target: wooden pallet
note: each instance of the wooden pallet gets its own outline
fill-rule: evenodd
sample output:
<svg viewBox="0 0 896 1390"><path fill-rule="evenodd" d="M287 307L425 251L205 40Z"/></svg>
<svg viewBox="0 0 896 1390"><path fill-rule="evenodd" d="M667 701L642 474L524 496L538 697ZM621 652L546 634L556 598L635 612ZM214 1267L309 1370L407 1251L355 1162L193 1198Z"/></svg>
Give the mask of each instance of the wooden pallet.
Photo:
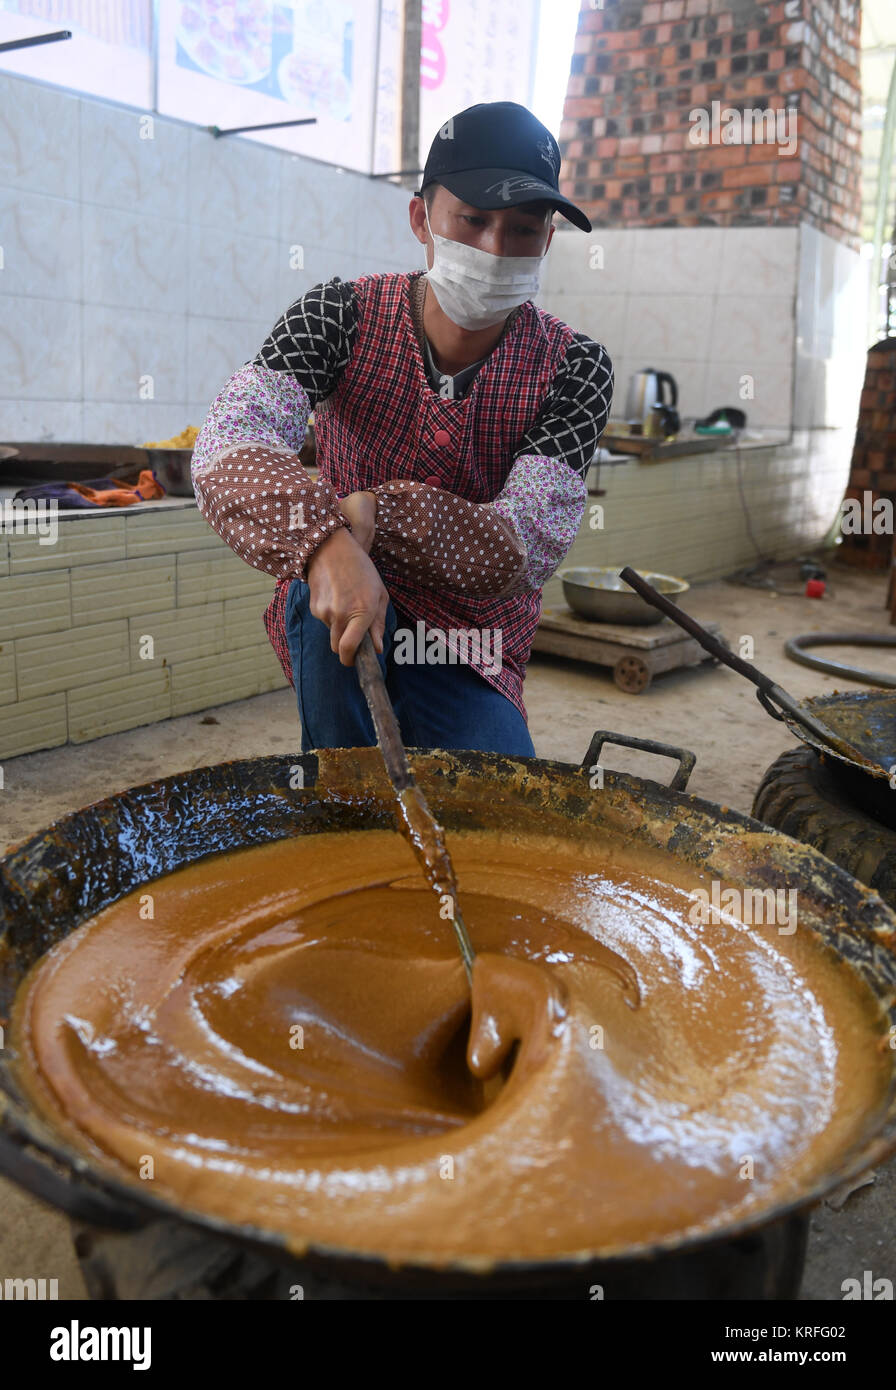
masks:
<svg viewBox="0 0 896 1390"><path fill-rule="evenodd" d="M661 672L714 659L696 641L668 619L649 626L618 625L588 621L577 616L567 607L545 607L531 649L613 668L613 678L618 687L627 693L637 694L647 689L653 677ZM709 634L724 642L720 624L704 621L703 626Z"/></svg>

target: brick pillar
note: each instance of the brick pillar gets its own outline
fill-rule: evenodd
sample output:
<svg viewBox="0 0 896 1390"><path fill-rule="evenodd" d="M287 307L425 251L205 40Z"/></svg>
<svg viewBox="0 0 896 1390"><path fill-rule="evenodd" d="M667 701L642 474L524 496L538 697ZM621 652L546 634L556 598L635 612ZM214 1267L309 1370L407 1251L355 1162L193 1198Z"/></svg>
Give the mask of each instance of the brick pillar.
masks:
<svg viewBox="0 0 896 1390"><path fill-rule="evenodd" d="M888 498L896 511L896 337L878 342L869 350L846 498L858 501L863 511L863 531L859 534L844 534L840 555L845 562L857 567L883 570L890 566L894 542L893 535L883 530L881 521L874 516L874 503L881 498Z"/></svg>
<svg viewBox="0 0 896 1390"><path fill-rule="evenodd" d="M583 0L560 134L565 176L560 189L584 208L597 226L794 225L804 221L857 250L860 224L860 143L859 2L852 0L603 0L602 6ZM694 111L702 111L709 129L701 133ZM780 153L796 135L795 153Z"/></svg>

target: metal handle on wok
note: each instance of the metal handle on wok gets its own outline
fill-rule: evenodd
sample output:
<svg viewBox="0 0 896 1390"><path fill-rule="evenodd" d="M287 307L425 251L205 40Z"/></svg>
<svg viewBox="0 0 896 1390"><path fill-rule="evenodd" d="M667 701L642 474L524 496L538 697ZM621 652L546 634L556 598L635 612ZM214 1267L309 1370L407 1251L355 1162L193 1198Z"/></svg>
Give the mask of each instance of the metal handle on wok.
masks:
<svg viewBox="0 0 896 1390"><path fill-rule="evenodd" d="M691 773L696 763L696 756L693 752L653 740L599 730L594 733L581 767L588 772L599 762L599 755L604 744L609 743L672 758L679 762L679 767L668 786L671 790L684 791Z"/></svg>
<svg viewBox="0 0 896 1390"><path fill-rule="evenodd" d="M620 577L641 595L649 604L658 609L697 640L702 647L721 662L745 677L757 687L757 697L765 710L776 719L783 719L780 709L786 710L789 715L828 747L834 746L832 731L801 708L791 696L757 668L736 655L702 628L698 622L659 592L629 566L620 570Z"/></svg>

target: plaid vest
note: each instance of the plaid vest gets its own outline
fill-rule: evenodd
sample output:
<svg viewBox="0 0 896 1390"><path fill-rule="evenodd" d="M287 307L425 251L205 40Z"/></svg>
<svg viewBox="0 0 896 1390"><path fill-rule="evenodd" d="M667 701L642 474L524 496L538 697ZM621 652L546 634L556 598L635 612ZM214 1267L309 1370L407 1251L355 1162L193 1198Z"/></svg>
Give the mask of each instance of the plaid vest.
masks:
<svg viewBox="0 0 896 1390"><path fill-rule="evenodd" d="M461 399L445 398L430 385L411 313L410 290L413 277L405 272L365 276L355 281L361 323L350 360L333 393L314 407L318 469L341 496L399 479L429 483L477 503L494 501L504 485L526 430L532 425L573 336L572 328L526 302ZM521 688L541 608L540 590L494 599L426 589L388 566L379 565L381 576L397 610L431 628L501 632L502 664L497 673L469 662L526 715ZM282 580L264 620L286 671L291 670L284 629L285 598L291 580Z"/></svg>

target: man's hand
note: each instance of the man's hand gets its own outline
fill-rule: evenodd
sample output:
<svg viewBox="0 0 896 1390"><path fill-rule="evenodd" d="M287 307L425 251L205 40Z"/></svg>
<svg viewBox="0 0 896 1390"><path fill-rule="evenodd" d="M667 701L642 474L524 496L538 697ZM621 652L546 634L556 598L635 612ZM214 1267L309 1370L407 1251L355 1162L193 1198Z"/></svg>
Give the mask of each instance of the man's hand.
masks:
<svg viewBox="0 0 896 1390"><path fill-rule="evenodd" d="M310 594L310 612L330 627L331 647L343 665L350 666L364 634L369 630L377 653L381 653L389 596L372 561L346 528L340 527L312 555L306 571Z"/></svg>
<svg viewBox="0 0 896 1390"><path fill-rule="evenodd" d="M368 555L376 532L376 494L371 491L357 491L339 501L340 510L352 526L352 536Z"/></svg>

